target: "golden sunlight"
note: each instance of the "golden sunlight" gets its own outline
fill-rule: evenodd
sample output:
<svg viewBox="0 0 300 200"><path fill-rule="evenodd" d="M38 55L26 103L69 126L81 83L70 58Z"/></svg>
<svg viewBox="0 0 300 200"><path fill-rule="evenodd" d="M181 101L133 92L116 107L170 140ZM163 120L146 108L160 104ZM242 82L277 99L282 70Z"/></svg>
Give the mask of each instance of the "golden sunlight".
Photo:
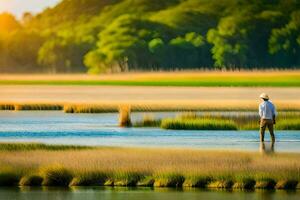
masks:
<svg viewBox="0 0 300 200"><path fill-rule="evenodd" d="M12 7L12 4L10 0L0 0L0 12L5 12L9 11Z"/></svg>

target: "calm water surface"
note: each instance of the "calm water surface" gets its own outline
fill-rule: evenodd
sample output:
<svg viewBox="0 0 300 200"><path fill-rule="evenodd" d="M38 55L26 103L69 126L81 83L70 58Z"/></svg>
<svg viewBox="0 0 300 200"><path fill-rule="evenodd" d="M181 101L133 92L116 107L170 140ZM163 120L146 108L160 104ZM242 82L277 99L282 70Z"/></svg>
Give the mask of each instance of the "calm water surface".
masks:
<svg viewBox="0 0 300 200"><path fill-rule="evenodd" d="M80 199L89 200L99 199L104 200L121 200L125 199L136 200L182 200L186 199L191 200L201 200L199 199L208 200L288 200L299 200L300 195L299 191L257 191L253 192L233 191L200 190L196 189L183 190L169 189L133 188L102 188L73 188L69 189L41 188L29 189L31 188L4 188L0 189L0 199L19 200L54 200L82 200Z"/></svg>
<svg viewBox="0 0 300 200"><path fill-rule="evenodd" d="M252 150L257 151L259 147L258 135L257 131L171 131L149 128L137 128L123 129L117 127L118 114L66 114L62 112L10 112L4 111L0 113L0 141L19 142L23 141L30 142L40 142L52 144L69 144L92 145L119 146L170 147L187 147L191 148L224 149ZM160 188L117 188L95 187L62 189L62 188L0 188L0 200L54 200L92 200L96 199L107 200L121 200L125 199L136 200L199 200L199 199L210 200L300 200L300 191L253 191L249 192L241 191L231 191L188 189L181 190ZM300 152L300 131L277 131L277 136L276 151L285 151ZM174 113L156 113L161 117L174 116ZM133 114L133 120L140 119L142 114Z"/></svg>
<svg viewBox="0 0 300 200"><path fill-rule="evenodd" d="M90 145L117 146L168 147L182 147L212 149L226 149L253 150L255 151L259 149L259 136L257 131L186 131L164 130L157 128L121 128L117 127L118 114L66 114L62 112L39 112L35 111L23 112L14 112L2 111L0 114L0 141L19 142L19 141L34 142L41 142L51 144L67 144ZM300 131L276 131L277 140L275 147L275 151L281 151L300 152ZM158 117L174 116L174 113L157 113ZM140 119L143 113L133 114L133 120ZM268 141L270 134L266 134Z"/></svg>

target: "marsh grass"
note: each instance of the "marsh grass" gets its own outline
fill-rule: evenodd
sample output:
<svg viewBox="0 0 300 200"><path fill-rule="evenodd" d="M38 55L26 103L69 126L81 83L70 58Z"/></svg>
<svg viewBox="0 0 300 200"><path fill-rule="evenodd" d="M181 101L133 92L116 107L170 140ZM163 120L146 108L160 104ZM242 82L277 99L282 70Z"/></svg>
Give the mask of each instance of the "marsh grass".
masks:
<svg viewBox="0 0 300 200"><path fill-rule="evenodd" d="M138 186L145 187L153 187L155 182L155 179L151 176L145 176L139 180L136 185Z"/></svg>
<svg viewBox="0 0 300 200"><path fill-rule="evenodd" d="M115 113L119 111L119 106L116 104L102 104L98 105L96 104L92 105L86 104L75 104L77 105L71 104L68 104L64 105L63 109L65 113Z"/></svg>
<svg viewBox="0 0 300 200"><path fill-rule="evenodd" d="M139 181L144 178L144 175L142 173L136 172L124 171L120 172L120 171L115 173L113 178L114 180L114 186L136 186Z"/></svg>
<svg viewBox="0 0 300 200"><path fill-rule="evenodd" d="M31 110L40 111L49 111L47 110L51 111L51 110L55 111L59 110L63 110L63 105L57 104L15 104L14 106L14 110L17 111L33 111Z"/></svg>
<svg viewBox="0 0 300 200"><path fill-rule="evenodd" d="M13 151L0 150L0 186L14 186L18 185L31 186L41 185L48 186L99 186L103 185L110 186L184 187L214 188L263 189L284 189L295 189L300 179L300 162L298 153L278 153L270 155L263 155L258 153L221 151L204 151L188 149L158 149L96 147L92 149L70 150L59 150L55 151L43 150L35 150Z"/></svg>
<svg viewBox="0 0 300 200"><path fill-rule="evenodd" d="M219 173L217 171L213 178L211 182L206 186L209 188L215 188L228 189L233 187L234 183L234 176L231 174L234 172L227 172Z"/></svg>
<svg viewBox="0 0 300 200"><path fill-rule="evenodd" d="M15 105L14 104L10 104L4 103L5 104L0 104L0 110L15 110Z"/></svg>
<svg viewBox="0 0 300 200"><path fill-rule="evenodd" d="M132 112L190 112L203 111L201 112L210 111L225 111L223 112L235 111L239 112L244 111L257 111L257 102L253 101L237 101L239 100L231 101L196 101L171 101L160 101L162 102L152 101L142 102L138 101L124 102L120 103L116 102L105 102L94 104L64 104L64 112L69 113L114 113L119 111L120 106L129 106ZM276 104L278 111L282 111L286 112L291 111L300 111L300 102L277 102Z"/></svg>
<svg viewBox="0 0 300 200"><path fill-rule="evenodd" d="M138 121L133 124L134 127L160 127L161 123L161 119L154 119L156 118L152 115L144 115L141 121Z"/></svg>
<svg viewBox="0 0 300 200"><path fill-rule="evenodd" d="M155 181L153 186L156 187L182 187L182 183L183 184L185 179L184 176L178 173L172 172L165 172L163 173L159 173L154 175L154 177Z"/></svg>
<svg viewBox="0 0 300 200"><path fill-rule="evenodd" d="M256 182L254 178L248 175L243 175L241 176L235 176L235 181L232 187L235 189L243 189L250 190L254 189Z"/></svg>
<svg viewBox="0 0 300 200"><path fill-rule="evenodd" d="M276 189L296 189L297 187L298 181L296 180L280 180L280 182L279 180L275 186Z"/></svg>
<svg viewBox="0 0 300 200"><path fill-rule="evenodd" d="M109 176L109 173L102 172L98 171L84 171L86 172L82 172L76 173L76 176L74 177L69 185L72 186L103 186L107 180Z"/></svg>
<svg viewBox="0 0 300 200"><path fill-rule="evenodd" d="M300 130L300 117L296 119L285 119L279 120L276 126L277 129L280 130Z"/></svg>
<svg viewBox="0 0 300 200"><path fill-rule="evenodd" d="M45 186L60 186L65 187L69 186L70 183L73 177L73 174L67 169L63 166L59 165L55 165L51 166L45 167L41 169L40 174L42 175L43 179L42 185Z"/></svg>
<svg viewBox="0 0 300 200"><path fill-rule="evenodd" d="M192 130L259 130L259 118L257 114L251 113L225 113L227 112L209 113L205 112L200 114L195 112L187 112L179 114L176 118L170 119L162 119L160 127L165 129ZM280 112L277 118L277 123L274 127L278 130L300 130L300 112ZM159 127L159 121L152 118L153 124L152 122L153 127ZM143 126L143 120L136 123L140 126ZM152 125L149 122L147 126Z"/></svg>
<svg viewBox="0 0 300 200"><path fill-rule="evenodd" d="M4 143L0 142L0 151L25 151L40 150L55 151L72 150L76 150L91 149L94 147L86 146L67 145L50 145L39 143Z"/></svg>
<svg viewBox="0 0 300 200"><path fill-rule="evenodd" d="M215 100L190 101L182 100L172 101L174 100L164 101L153 101L147 101L143 102L139 101L130 101L126 102L120 101L105 101L97 103L56 103L34 102L26 103L28 102L20 103L4 102L0 102L0 110L32 111L37 110L37 111L44 110L52 111L62 110L66 113L118 113L121 106L126 106L130 107L132 112L194 112L199 111L203 112L208 111L221 111L225 112L234 111L240 112L245 111L257 111L257 101L249 101L229 100L225 101ZM276 103L278 111L293 112L300 111L300 103L297 101L280 101Z"/></svg>
<svg viewBox="0 0 300 200"><path fill-rule="evenodd" d="M162 120L161 124L161 128L166 129L186 130L237 130L237 127L234 121L225 119L206 119L200 118L198 119L186 119L188 120L182 119L166 119Z"/></svg>
<svg viewBox="0 0 300 200"><path fill-rule="evenodd" d="M205 175L187 175L185 178L185 180L183 184L183 187L191 187L206 188L209 183L213 180L211 176Z"/></svg>

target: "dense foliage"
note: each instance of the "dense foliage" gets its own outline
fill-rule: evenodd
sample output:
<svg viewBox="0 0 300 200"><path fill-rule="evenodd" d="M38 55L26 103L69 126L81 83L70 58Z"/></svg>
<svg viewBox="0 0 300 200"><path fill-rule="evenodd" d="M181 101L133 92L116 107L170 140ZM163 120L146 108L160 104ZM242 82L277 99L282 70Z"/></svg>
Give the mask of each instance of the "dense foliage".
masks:
<svg viewBox="0 0 300 200"><path fill-rule="evenodd" d="M235 69L280 68L300 68L300 0L163 0L62 0L59 4L35 16L25 12L22 20L16 20L14 16L7 13L0 14L0 72L47 72L51 73L72 72L83 72L87 71L91 73L114 72L132 70L164 70L206 68L210 69L219 68Z"/></svg>

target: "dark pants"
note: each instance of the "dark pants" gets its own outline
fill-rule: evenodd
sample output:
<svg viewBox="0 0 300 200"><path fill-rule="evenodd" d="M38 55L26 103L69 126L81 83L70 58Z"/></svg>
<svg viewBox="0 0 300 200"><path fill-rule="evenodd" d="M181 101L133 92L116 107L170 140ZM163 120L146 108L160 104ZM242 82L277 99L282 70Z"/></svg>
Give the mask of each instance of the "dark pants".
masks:
<svg viewBox="0 0 300 200"><path fill-rule="evenodd" d="M264 141L265 131L265 130L267 126L270 133L272 142L274 143L275 141L274 128L273 130L274 121L270 119L261 119L260 124L260 141L262 142Z"/></svg>

